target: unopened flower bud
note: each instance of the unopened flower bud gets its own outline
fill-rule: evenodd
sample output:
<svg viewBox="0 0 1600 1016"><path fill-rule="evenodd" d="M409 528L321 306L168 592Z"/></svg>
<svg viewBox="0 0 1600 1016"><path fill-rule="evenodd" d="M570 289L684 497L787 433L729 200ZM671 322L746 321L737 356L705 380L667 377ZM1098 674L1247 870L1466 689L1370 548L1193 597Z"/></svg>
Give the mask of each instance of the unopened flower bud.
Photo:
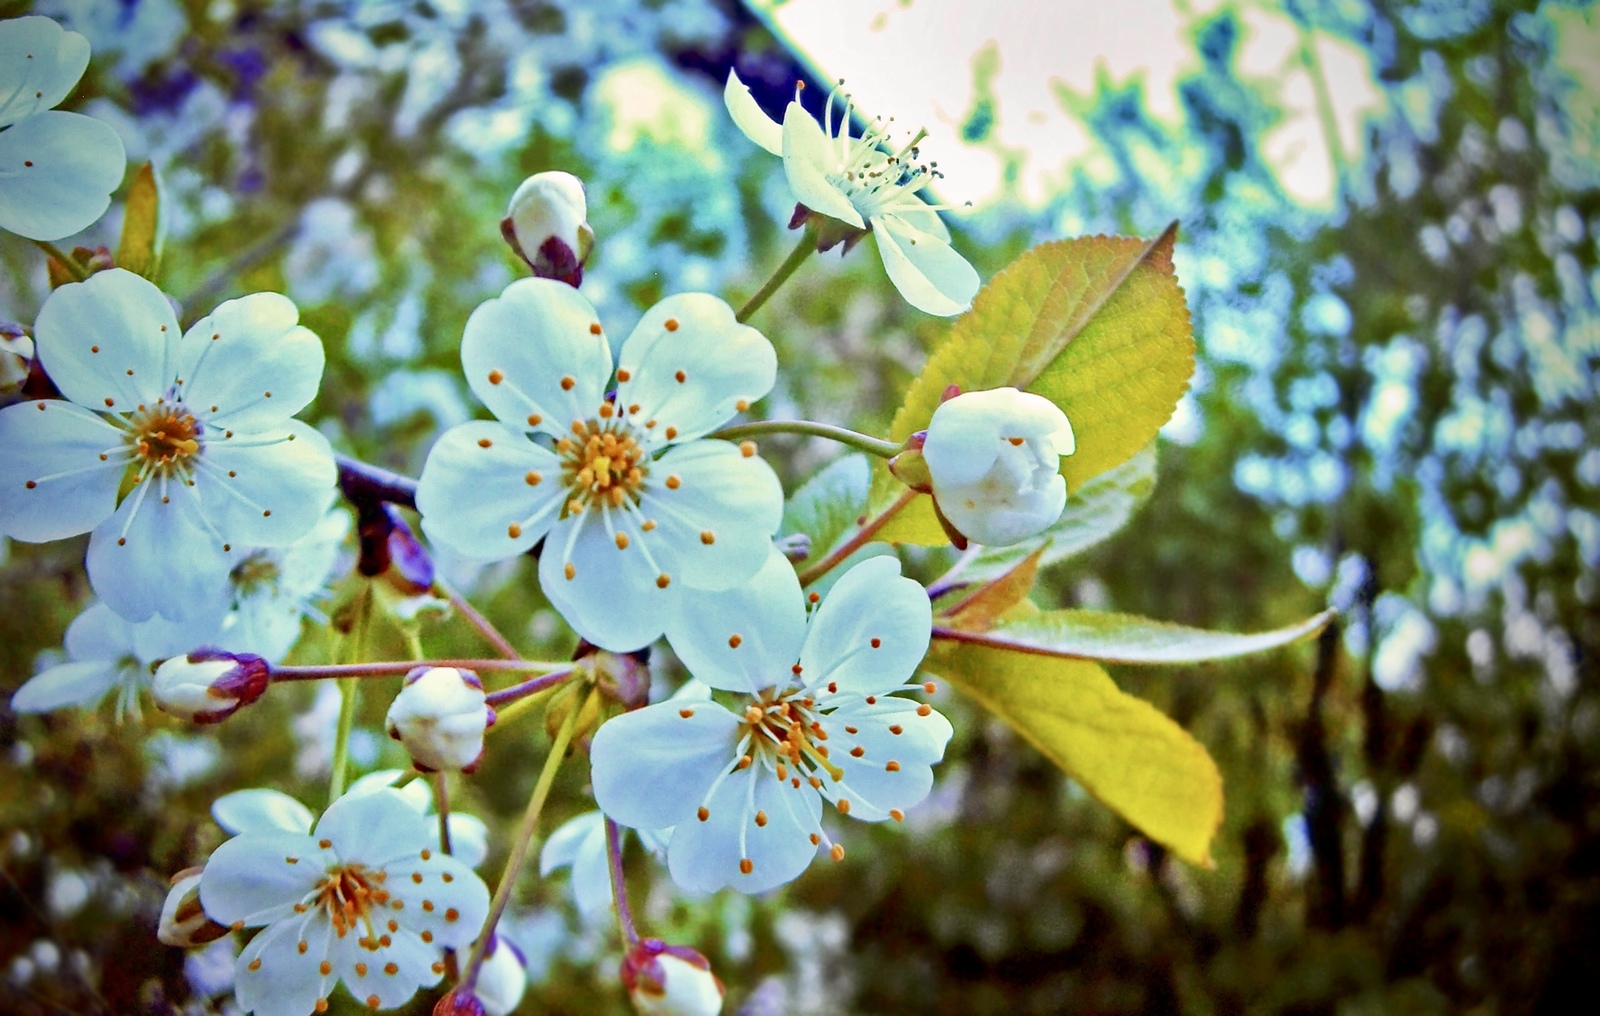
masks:
<svg viewBox="0 0 1600 1016"><path fill-rule="evenodd" d="M517 1008L525 991L527 981L524 955L508 940L497 935L490 941L476 984L476 995L486 1016L506 1016Z"/></svg>
<svg viewBox="0 0 1600 1016"><path fill-rule="evenodd" d="M193 867L179 872L173 876L171 888L164 903L157 930L157 937L163 944L181 948L190 948L210 943L228 933L228 928L211 920L203 910L199 895L202 867Z"/></svg>
<svg viewBox="0 0 1600 1016"><path fill-rule="evenodd" d="M486 704L484 690L478 677L470 671L447 667L417 667L407 675L405 685L390 707L386 720L388 734L405 746L420 771L474 771L482 757L484 731L495 722L495 711Z"/></svg>
<svg viewBox="0 0 1600 1016"><path fill-rule="evenodd" d="M0 322L0 394L20 389L28 377L34 354L33 341L19 324L8 322Z"/></svg>
<svg viewBox="0 0 1600 1016"><path fill-rule="evenodd" d="M583 641L575 658L582 659L592 674L596 684L608 698L622 705L624 709L638 708L648 702L651 680L649 647L626 653L614 653L596 648Z"/></svg>
<svg viewBox="0 0 1600 1016"><path fill-rule="evenodd" d="M270 682L270 667L262 657L245 653L231 653L211 648L202 648L167 660L155 672L152 690L157 706L169 714L198 723L213 723L222 721L244 706L251 704L263 694Z"/></svg>
<svg viewBox="0 0 1600 1016"><path fill-rule="evenodd" d="M571 174L559 171L547 171L530 176L516 189L501 225L502 234L513 249L531 268L535 276L564 282L575 287L581 283L583 266L593 247L594 234L586 220L586 200L582 182Z"/></svg>
<svg viewBox="0 0 1600 1016"><path fill-rule="evenodd" d="M433 1016L488 1016L488 1011L482 1002L468 989L458 988L449 992L438 1001L432 1011Z"/></svg>
<svg viewBox="0 0 1600 1016"><path fill-rule="evenodd" d="M922 450L938 512L962 537L993 547L1018 543L1045 530L1060 517L1067 495L1065 480L1059 473L1061 456L1072 454L1076 442L1066 414L1044 397L1008 388L962 393L940 404L930 422Z"/></svg>
<svg viewBox="0 0 1600 1016"><path fill-rule="evenodd" d="M709 962L695 950L680 946L669 945L658 939L644 939L633 946L622 962L621 977L637 1012L643 1016L715 1016L721 1011L725 989L720 979L711 971Z"/></svg>

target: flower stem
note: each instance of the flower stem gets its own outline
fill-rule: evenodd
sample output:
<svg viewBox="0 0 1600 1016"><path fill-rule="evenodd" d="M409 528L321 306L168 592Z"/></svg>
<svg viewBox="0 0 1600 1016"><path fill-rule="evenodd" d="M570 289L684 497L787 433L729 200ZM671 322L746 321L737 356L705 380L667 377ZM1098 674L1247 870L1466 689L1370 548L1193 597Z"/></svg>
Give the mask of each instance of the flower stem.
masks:
<svg viewBox="0 0 1600 1016"><path fill-rule="evenodd" d="M510 660L520 660L520 654L486 617L476 610L465 597L448 585L441 579L435 579L434 586L435 592L444 595L455 609L503 656Z"/></svg>
<svg viewBox="0 0 1600 1016"><path fill-rule="evenodd" d="M885 459L893 457L904 449L901 445L830 424L810 421L790 421L772 420L740 424L711 433L708 437L729 440L783 433L800 434L827 438L869 454Z"/></svg>
<svg viewBox="0 0 1600 1016"><path fill-rule="evenodd" d="M434 783L439 829L440 851L447 856L453 853L449 830L450 811L447 779L445 771L439 771L434 774L435 779ZM446 975L453 981L460 975L455 949L444 949L444 961L446 965Z"/></svg>
<svg viewBox="0 0 1600 1016"><path fill-rule="evenodd" d="M571 678L577 670L574 666L563 670L559 670L489 693L485 697L486 704L496 708L550 689Z"/></svg>
<svg viewBox="0 0 1600 1016"><path fill-rule="evenodd" d="M340 707L332 755L329 796L330 805L342 795L345 788L348 765L348 749L358 698L358 681L344 680L339 683ZM347 637L348 655L357 658L363 655L372 598L372 586L368 583L363 586L350 633ZM347 666L363 666L356 664Z"/></svg>
<svg viewBox="0 0 1600 1016"><path fill-rule="evenodd" d="M333 749L329 794L330 805L344 793L348 764L348 746L357 704L358 683L353 680L339 681L340 707L336 737Z"/></svg>
<svg viewBox="0 0 1600 1016"><path fill-rule="evenodd" d="M478 672L489 671L521 672L526 671L558 671L571 666L569 662L530 660L472 659L452 658L435 660L387 661L345 664L277 666L271 668L271 678L273 682L394 676L403 675L418 667L450 667Z"/></svg>
<svg viewBox="0 0 1600 1016"><path fill-rule="evenodd" d="M802 587L809 585L825 575L840 563L869 542L892 518L907 506L916 495L915 491L907 490L881 513L867 522L848 540L822 561L800 572L798 577Z"/></svg>
<svg viewBox="0 0 1600 1016"><path fill-rule="evenodd" d="M816 249L816 231L814 226L808 225L798 243L785 260L767 281L739 310L736 315L736 320L741 323L747 321L789 278L812 251Z"/></svg>
<svg viewBox="0 0 1600 1016"><path fill-rule="evenodd" d="M88 279L90 274L86 269L52 243L48 241L34 240L35 244L48 255L60 263L66 271L70 273L76 281L82 282Z"/></svg>
<svg viewBox="0 0 1600 1016"><path fill-rule="evenodd" d="M578 716L588 708L586 702L584 707L569 710L546 758L512 845L512 850L492 900L489 914L482 931L474 943L460 982L461 986L470 991L474 987L483 962L488 943L507 905L524 862L553 780L572 738ZM598 694L596 690L590 692L591 699Z"/></svg>
<svg viewBox="0 0 1600 1016"><path fill-rule="evenodd" d="M615 908L624 944L630 947L640 941L628 900L623 865L621 834L618 825L607 816L605 823L609 868Z"/></svg>

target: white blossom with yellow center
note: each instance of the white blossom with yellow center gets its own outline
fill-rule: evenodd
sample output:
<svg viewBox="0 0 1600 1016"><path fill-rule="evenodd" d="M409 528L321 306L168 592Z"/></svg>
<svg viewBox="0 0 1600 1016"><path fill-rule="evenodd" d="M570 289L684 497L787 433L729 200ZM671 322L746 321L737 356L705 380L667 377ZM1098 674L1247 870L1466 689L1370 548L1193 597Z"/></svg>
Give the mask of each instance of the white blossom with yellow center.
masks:
<svg viewBox="0 0 1600 1016"><path fill-rule="evenodd" d="M123 617L139 622L156 615L178 621L213 613L227 594L229 572L254 548L286 546L315 528L333 497L336 472L330 446L316 430L290 417L315 398L324 362L317 336L298 324L295 304L279 294L256 294L227 302L182 333L171 304L157 286L130 272L115 268L57 289L41 308L34 328L38 358L65 399L31 400L0 411L0 533L29 543L56 540L92 531L85 565L92 585L103 601Z"/></svg>
<svg viewBox="0 0 1600 1016"><path fill-rule="evenodd" d="M726 302L707 294L677 294L646 312L617 354L614 391L606 391L615 365L593 306L573 288L552 280L524 278L475 310L467 323L460 353L469 384L498 420L465 423L445 433L430 452L416 498L427 536L472 559L495 560L523 553L543 539L539 574L544 593L582 637L609 651L635 650L660 635L683 589L725 589L749 577L762 563L782 515L782 487L753 444L703 438L770 391L776 373L776 355L764 335L737 322Z"/></svg>
<svg viewBox="0 0 1600 1016"><path fill-rule="evenodd" d="M342 981L353 997L372 1010L398 1008L420 988L437 983L446 970L443 950L469 947L488 913L489 895L481 879L464 863L435 849L435 821L424 816L398 791L385 789L362 795L347 794L331 805L309 834L268 827L251 828L222 844L209 858L201 875L200 900L207 916L225 927L264 927L243 949L236 962L236 997L241 1008L258 1016L303 1016L327 1011L334 986Z"/></svg>
<svg viewBox="0 0 1600 1016"><path fill-rule="evenodd" d="M783 160L786 178L797 199L806 208L860 230L873 232L887 274L902 296L915 307L930 314L952 316L968 308L981 283L973 267L950 246L950 235L936 211L915 194L938 174L931 165L918 162L920 133L896 149L891 149L887 124L875 119L859 138L850 136L852 101L836 87L827 99L824 124L819 125L796 98L787 105L781 125L762 111L736 73L730 71L724 90L725 105L736 125L755 143Z"/></svg>
<svg viewBox="0 0 1600 1016"><path fill-rule="evenodd" d="M896 558L874 557L845 573L810 614L791 565L775 550L753 579L727 592L686 594L682 614L666 631L672 647L699 682L740 694L732 709L717 702L670 700L613 718L597 730L591 751L593 792L601 809L618 823L640 829L674 828L668 850L669 870L680 887L709 892L727 886L750 894L767 891L800 875L821 848L840 861L845 847L832 841L820 822L823 803L862 821L898 820L932 788L932 765L940 760L953 730L947 720L930 706L894 693L904 690L932 691L931 686L907 683L923 660L931 635L931 608L922 586L901 576Z"/></svg>

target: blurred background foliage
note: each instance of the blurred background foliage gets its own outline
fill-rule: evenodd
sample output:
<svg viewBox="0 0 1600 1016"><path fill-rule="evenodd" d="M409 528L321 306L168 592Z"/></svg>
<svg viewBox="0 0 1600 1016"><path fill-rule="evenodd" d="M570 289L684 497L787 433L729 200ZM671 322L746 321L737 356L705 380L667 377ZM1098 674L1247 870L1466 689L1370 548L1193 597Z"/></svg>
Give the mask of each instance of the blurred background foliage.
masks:
<svg viewBox="0 0 1600 1016"><path fill-rule="evenodd" d="M1364 52L1384 106L1350 146L1323 120L1336 180L1330 202L1296 201L1263 140L1288 116L1280 83L1242 73L1237 57L1248 5L1225 5L1190 20L1195 70L1180 81L1181 126L1152 119L1137 79L1063 99L1091 130L1097 156L1040 205L1005 199L951 223L985 278L1035 241L1088 232L1152 234L1181 219L1177 259L1202 349L1194 387L1164 434L1156 492L1118 537L1051 569L1038 597L1241 631L1291 622L1330 602L1344 613L1316 644L1224 666L1118 669L1116 679L1190 728L1223 767L1229 805L1212 872L1183 867L1134 834L993 719L943 695L958 733L931 800L900 829L850 828L846 863L822 864L775 897L682 900L642 855L629 859L647 931L702 949L730 986L729 1013L1544 1012L1584 994L1600 943L1600 421L1595 393L1600 344L1600 126L1594 13L1564 4L1345 1L1273 7L1306 34L1340 39ZM743 139L721 111L720 85L733 65L773 110L807 65L733 0L60 1L0 4L0 14L47 13L91 37L95 60L71 107L108 119L161 174L168 241L159 280L192 321L222 299L265 288L289 293L328 349L328 372L310 418L345 452L414 476L439 430L480 413L459 375L456 348L467 314L521 272L496 230L509 193L527 173L559 167L584 177L599 243L583 288L617 338L660 295L699 288L742 299L784 255L791 202L776 162ZM118 729L104 713L22 718L2 711L0 1009L19 1013L227 1011L228 954L184 956L153 939L167 875L202 859L219 837L208 802L231 788L274 785L320 807L335 706L327 689L284 688L221 727L195 731L156 715ZM760 414L843 421L880 433L942 326L900 303L870 252L812 261L754 321L777 343L784 371ZM624 1012L609 924L576 915L563 882L527 876L508 929L531 959L527 1013ZM0 576L0 659L8 692L49 660L86 595L79 543L7 546ZM446 571L529 655L563 654L572 639L538 595L531 561L476 570L445 560ZM479 775L459 782L454 802L503 828L519 813L548 738L527 716L501 726ZM379 626L370 655L404 655L408 623L434 655L487 652L460 618L429 611ZM0 318L30 323L48 289L38 251L0 236ZM364 769L404 763L377 730L392 689L369 682L355 756ZM775 439L764 445L791 489L837 453L821 443ZM559 779L552 821L589 809L578 763ZM120 206L77 242L115 247ZM310 628L295 657L327 660L336 646ZM978 104L963 132L980 143L995 112ZM941 551L913 562L935 575Z"/></svg>

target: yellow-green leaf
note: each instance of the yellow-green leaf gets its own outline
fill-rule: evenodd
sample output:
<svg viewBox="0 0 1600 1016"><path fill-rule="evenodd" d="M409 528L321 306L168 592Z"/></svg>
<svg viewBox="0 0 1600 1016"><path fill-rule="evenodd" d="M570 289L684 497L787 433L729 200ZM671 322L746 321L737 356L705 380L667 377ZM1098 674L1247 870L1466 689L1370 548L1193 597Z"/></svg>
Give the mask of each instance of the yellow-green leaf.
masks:
<svg viewBox="0 0 1600 1016"><path fill-rule="evenodd" d="M1204 747L1184 730L1145 701L1122 693L1103 669L1093 662L1029 655L988 647L936 640L923 666L967 693L1007 723L1096 798L1150 837L1190 863L1211 867L1210 843L1221 823L1223 808L1222 776Z"/></svg>
<svg viewBox="0 0 1600 1016"><path fill-rule="evenodd" d="M1133 615L1073 609L1044 612L1022 621L1008 624L989 633L990 637L1016 647L1019 651L1049 654L1114 663L1147 664L1182 664L1227 659L1281 647L1319 633L1335 615L1329 609L1296 624L1265 632L1239 634L1198 629Z"/></svg>
<svg viewBox="0 0 1600 1016"><path fill-rule="evenodd" d="M998 619L1027 598L1033 587L1044 551L1042 547L1025 557L1003 574L982 585L955 605L939 620L957 628L980 631L990 628Z"/></svg>
<svg viewBox="0 0 1600 1016"><path fill-rule="evenodd" d="M117 266L134 272L148 279L154 279L159 266L161 234L159 186L152 163L146 162L135 173L126 202L122 233L116 255Z"/></svg>
<svg viewBox="0 0 1600 1016"><path fill-rule="evenodd" d="M1187 307L1171 265L1176 223L1154 241L1115 237L1092 237L1046 243L1024 253L980 291L971 310L955 320L947 336L912 385L891 426L890 439L900 441L926 426L949 384L967 391L1012 386L1046 396L1066 413L1077 435L1077 453L1062 460L1069 491L1132 457L1153 439L1187 388L1193 368L1194 345ZM946 542L929 503L918 500L883 531L884 539L933 545ZM876 471L872 505L879 510L894 498L898 483L880 466Z"/></svg>

